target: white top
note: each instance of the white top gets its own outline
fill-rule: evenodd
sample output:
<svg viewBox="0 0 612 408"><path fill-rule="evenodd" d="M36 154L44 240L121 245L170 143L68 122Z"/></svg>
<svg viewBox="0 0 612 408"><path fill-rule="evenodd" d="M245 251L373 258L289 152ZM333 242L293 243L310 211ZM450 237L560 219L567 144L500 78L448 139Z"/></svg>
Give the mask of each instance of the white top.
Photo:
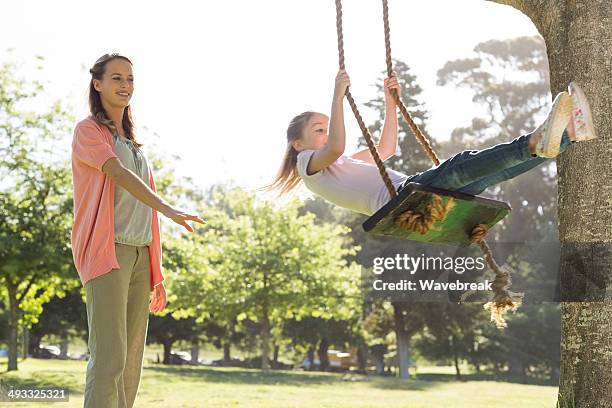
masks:
<svg viewBox="0 0 612 408"><path fill-rule="evenodd" d="M122 187L115 183L114 208L114 222L115 242L135 246L148 246L152 240L152 209L137 199L130 193ZM123 166L135 173L150 188L149 169L147 161L141 149L135 147L130 140L115 133L113 137L115 154L116 153Z"/></svg>
<svg viewBox="0 0 612 408"><path fill-rule="evenodd" d="M339 206L367 215L373 214L391 199L388 191L375 165L343 155L325 169L311 175L307 174L308 163L316 150L304 150L297 155L297 172L309 190L327 200ZM387 169L389 176L396 189L409 177L405 174Z"/></svg>

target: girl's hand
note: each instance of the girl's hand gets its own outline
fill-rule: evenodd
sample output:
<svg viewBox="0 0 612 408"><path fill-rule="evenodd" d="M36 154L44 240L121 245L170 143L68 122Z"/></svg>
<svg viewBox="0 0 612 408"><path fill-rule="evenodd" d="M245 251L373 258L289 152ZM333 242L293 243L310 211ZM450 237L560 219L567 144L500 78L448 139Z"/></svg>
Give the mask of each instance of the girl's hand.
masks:
<svg viewBox="0 0 612 408"><path fill-rule="evenodd" d="M164 287L163 282L154 287L151 297L150 301L149 306L150 311L154 313L163 311L166 305L166 292Z"/></svg>
<svg viewBox="0 0 612 408"><path fill-rule="evenodd" d="M339 70L335 80L334 99L343 99L346 93L346 91L350 85L350 79L348 75L345 70Z"/></svg>
<svg viewBox="0 0 612 408"><path fill-rule="evenodd" d="M398 81L396 72L392 72L391 76L384 80L384 87L385 99L388 105L391 103L395 104L394 98L392 96L392 90L396 90L397 94L401 96L401 88Z"/></svg>
<svg viewBox="0 0 612 408"><path fill-rule="evenodd" d="M191 215L175 209L169 207L162 213L167 217L171 219L176 223L183 226L187 231L191 232L195 231L193 229L186 221L193 221L197 222L201 224L206 224L206 222L197 215Z"/></svg>

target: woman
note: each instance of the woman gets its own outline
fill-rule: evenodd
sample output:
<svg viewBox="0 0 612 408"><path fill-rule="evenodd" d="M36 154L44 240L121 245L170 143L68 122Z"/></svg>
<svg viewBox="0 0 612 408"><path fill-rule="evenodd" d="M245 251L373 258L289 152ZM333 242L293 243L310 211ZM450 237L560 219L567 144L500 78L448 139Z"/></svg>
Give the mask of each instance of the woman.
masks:
<svg viewBox="0 0 612 408"><path fill-rule="evenodd" d="M166 297L161 270L161 245L157 211L189 230L194 231L186 221L204 222L201 218L173 208L156 194L154 180L140 143L136 141L130 106L130 100L134 91L134 78L130 59L117 54L106 54L97 60L90 70L91 76L89 94L90 116L77 124L72 144L72 160L74 195L74 222L71 239L75 265L86 291L90 357L87 368L84 407L133 407L140 379L148 320L148 311L157 312L163 310L166 304Z"/></svg>

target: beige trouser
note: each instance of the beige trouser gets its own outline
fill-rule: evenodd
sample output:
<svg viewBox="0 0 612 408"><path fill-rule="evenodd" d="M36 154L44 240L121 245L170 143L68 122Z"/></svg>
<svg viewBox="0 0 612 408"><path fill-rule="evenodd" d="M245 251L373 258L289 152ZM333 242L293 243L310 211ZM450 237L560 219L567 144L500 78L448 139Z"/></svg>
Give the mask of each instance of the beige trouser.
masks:
<svg viewBox="0 0 612 408"><path fill-rule="evenodd" d="M84 408L131 408L134 404L140 381L147 328L150 280L149 271L149 255L147 246L138 247L121 244L115 244L117 259L120 267L87 282L85 286L89 334L88 347L91 355L87 366Z"/></svg>

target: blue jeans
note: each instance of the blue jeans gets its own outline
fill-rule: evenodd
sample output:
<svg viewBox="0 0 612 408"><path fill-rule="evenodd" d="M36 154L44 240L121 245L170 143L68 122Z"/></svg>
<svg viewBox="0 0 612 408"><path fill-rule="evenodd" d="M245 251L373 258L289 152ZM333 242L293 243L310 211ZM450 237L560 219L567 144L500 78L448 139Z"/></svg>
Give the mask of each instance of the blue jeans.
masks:
<svg viewBox="0 0 612 408"><path fill-rule="evenodd" d="M528 142L530 134L519 137L508 143L502 143L483 150L469 150L463 151L446 160L438 165L423 172L410 176L398 190L404 187L406 183L413 182L450 191L456 191L471 195L477 195L489 187L513 178L545 162L550 159L539 157L534 157L529 153ZM567 131L564 131L560 147L561 152L565 151L571 144Z"/></svg>

